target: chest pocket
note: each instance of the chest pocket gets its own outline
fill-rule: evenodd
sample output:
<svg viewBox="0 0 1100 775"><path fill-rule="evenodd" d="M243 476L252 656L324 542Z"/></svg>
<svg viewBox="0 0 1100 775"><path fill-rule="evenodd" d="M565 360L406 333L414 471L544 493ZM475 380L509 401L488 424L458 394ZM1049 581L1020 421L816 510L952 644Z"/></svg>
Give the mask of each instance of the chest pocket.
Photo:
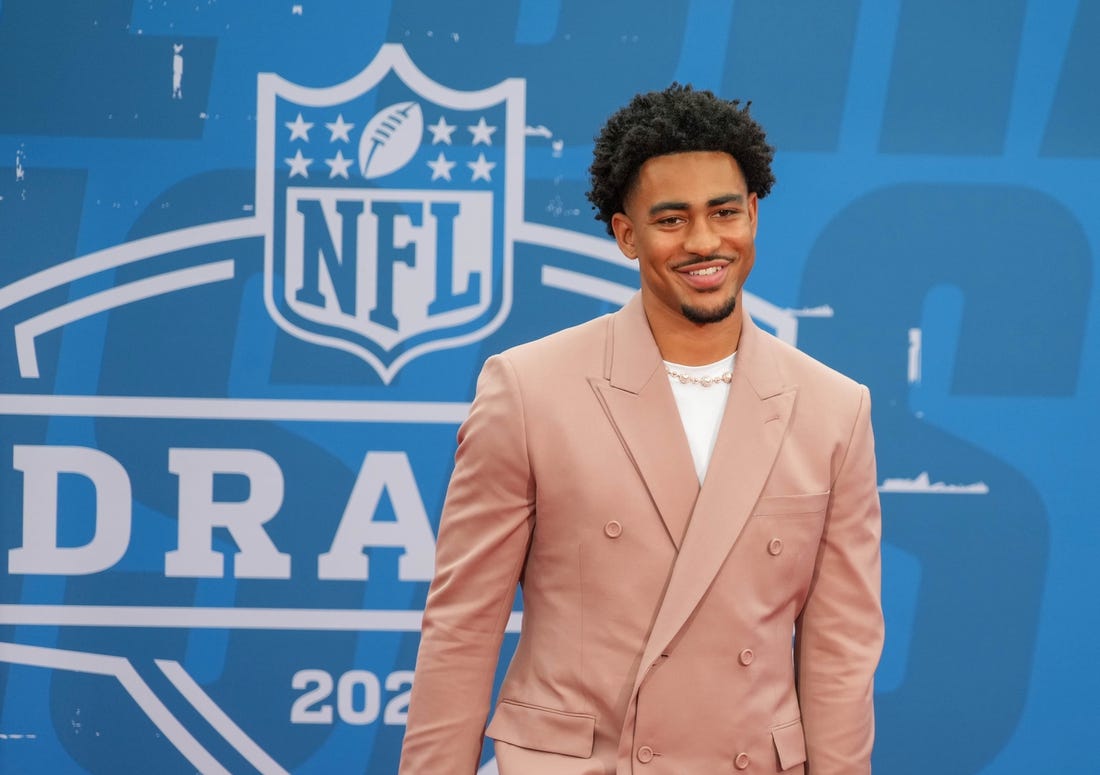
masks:
<svg viewBox="0 0 1100 775"><path fill-rule="evenodd" d="M784 495L765 495L760 498L753 510L753 516L802 516L823 513L829 504L830 490L819 493Z"/></svg>
<svg viewBox="0 0 1100 775"><path fill-rule="evenodd" d="M830 499L830 491L818 493L764 496L759 499L739 542L754 560L761 573L751 582L761 599L778 608L804 593L809 583Z"/></svg>

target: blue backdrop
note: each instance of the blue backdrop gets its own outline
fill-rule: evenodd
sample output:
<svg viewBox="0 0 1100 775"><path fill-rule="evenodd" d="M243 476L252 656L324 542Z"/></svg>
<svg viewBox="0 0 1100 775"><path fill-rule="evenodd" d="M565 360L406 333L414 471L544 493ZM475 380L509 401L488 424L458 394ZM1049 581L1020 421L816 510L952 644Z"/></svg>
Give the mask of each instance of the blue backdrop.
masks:
<svg viewBox="0 0 1100 775"><path fill-rule="evenodd" d="M988 774L1100 771L1097 651L1100 521L1086 485L1098 474L1100 367L1094 283L1100 227L1095 181L1100 178L1100 4L1073 0L783 0L429 2L1 1L0 17L0 770L5 773L394 772L399 751L438 517L455 442L481 362L492 352L614 309L637 287L637 271L617 254L584 198L593 133L631 94L680 81L748 100L777 148L775 193L763 202L750 310L772 331L872 388L884 519L885 653L877 676L877 772Z"/></svg>

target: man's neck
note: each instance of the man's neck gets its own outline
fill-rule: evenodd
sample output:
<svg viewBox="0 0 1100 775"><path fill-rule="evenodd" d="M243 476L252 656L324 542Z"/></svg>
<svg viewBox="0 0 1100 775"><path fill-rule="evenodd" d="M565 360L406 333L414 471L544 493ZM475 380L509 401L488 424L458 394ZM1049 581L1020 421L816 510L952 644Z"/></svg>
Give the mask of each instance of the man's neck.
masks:
<svg viewBox="0 0 1100 775"><path fill-rule="evenodd" d="M737 350L742 330L741 301L739 296L736 308L728 317L720 322L701 324L691 322L678 313L673 313L666 308L651 309L649 304L643 304L652 334L663 359L667 361L687 366L707 365L727 357Z"/></svg>

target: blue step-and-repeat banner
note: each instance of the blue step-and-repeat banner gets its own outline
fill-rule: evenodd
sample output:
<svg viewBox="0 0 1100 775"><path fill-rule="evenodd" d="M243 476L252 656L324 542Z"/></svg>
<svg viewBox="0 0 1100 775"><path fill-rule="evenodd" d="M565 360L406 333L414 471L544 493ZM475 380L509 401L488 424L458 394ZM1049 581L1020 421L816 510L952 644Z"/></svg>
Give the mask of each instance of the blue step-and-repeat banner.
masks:
<svg viewBox="0 0 1100 775"><path fill-rule="evenodd" d="M394 773L399 754L441 504L461 423L482 361L503 348L616 309L638 286L637 270L617 253L583 197L594 132L631 94L679 81L747 100L777 146L775 193L763 202L750 309L765 327L872 388L884 519L885 652L877 677L876 771L890 775L1099 772L1100 519L1088 486L1100 475L1100 336L1093 279L1100 240L1100 4L1089 0L694 0L676 3L574 0L458 1L0 0L0 770L4 773ZM516 615L504 651L515 648Z"/></svg>

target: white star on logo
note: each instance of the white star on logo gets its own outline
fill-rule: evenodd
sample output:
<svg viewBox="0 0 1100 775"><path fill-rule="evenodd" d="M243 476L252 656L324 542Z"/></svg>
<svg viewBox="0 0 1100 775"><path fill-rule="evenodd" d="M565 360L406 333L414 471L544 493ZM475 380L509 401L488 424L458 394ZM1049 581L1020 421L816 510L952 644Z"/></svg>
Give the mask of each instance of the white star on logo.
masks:
<svg viewBox="0 0 1100 775"><path fill-rule="evenodd" d="M300 149L298 149L294 157L283 159L291 167L289 177L293 177L297 175L308 178L308 168L314 159L308 158L304 158Z"/></svg>
<svg viewBox="0 0 1100 775"><path fill-rule="evenodd" d="M432 145L443 143L450 145L452 144L451 136L457 127L453 125L446 124L445 117L441 116L436 124L427 127L433 136Z"/></svg>
<svg viewBox="0 0 1100 775"><path fill-rule="evenodd" d="M325 126L331 133L330 142L335 142L339 139L345 142L350 142L349 132L355 125L351 123L346 123L343 119L342 114L339 114L336 121L332 123L326 123Z"/></svg>
<svg viewBox="0 0 1100 775"><path fill-rule="evenodd" d="M487 125L484 116L480 117L477 125L466 127L473 135L472 145L476 145L482 142L487 145L492 145L491 135L496 131L497 127Z"/></svg>
<svg viewBox="0 0 1100 775"><path fill-rule="evenodd" d="M430 160L426 163L432 170L431 180L436 180L440 178L451 181L451 170L456 166L456 162L447 160L441 151L435 161Z"/></svg>
<svg viewBox="0 0 1100 775"><path fill-rule="evenodd" d="M290 141L297 139L302 139L309 143L308 131L315 125L312 123L304 121L301 112L299 112L294 122L285 122L285 126L291 130Z"/></svg>
<svg viewBox="0 0 1100 775"><path fill-rule="evenodd" d="M493 162L488 162L485 158L483 153L479 153L477 160L474 162L467 162L467 166L472 170L471 182L481 179L491 183L490 172L497 164Z"/></svg>
<svg viewBox="0 0 1100 775"><path fill-rule="evenodd" d="M336 155L333 159L326 159L324 163L330 167L330 179L340 176L345 179L349 179L348 168L352 163L353 159L346 159L342 156L342 152L338 149Z"/></svg>

